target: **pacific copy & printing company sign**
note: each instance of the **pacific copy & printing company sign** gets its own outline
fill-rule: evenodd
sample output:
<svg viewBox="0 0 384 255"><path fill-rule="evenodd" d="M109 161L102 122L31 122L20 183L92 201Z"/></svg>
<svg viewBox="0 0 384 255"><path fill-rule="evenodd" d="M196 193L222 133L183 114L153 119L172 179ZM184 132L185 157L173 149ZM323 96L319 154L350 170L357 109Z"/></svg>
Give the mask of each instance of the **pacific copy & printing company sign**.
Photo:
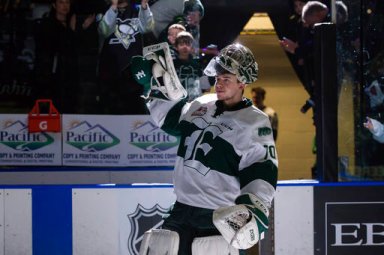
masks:
<svg viewBox="0 0 384 255"><path fill-rule="evenodd" d="M124 166L123 155L124 147L121 140L124 135L124 125L122 125L124 120L123 116L71 115L63 115L63 164L66 165L93 166Z"/></svg>
<svg viewBox="0 0 384 255"><path fill-rule="evenodd" d="M129 132L127 135L128 140L127 143L128 148L126 156L127 161L127 165L142 166L173 166L175 162L177 147L179 143L179 139L177 137L167 134L153 123L149 116L128 116L128 128Z"/></svg>
<svg viewBox="0 0 384 255"><path fill-rule="evenodd" d="M28 128L27 114L0 114L0 165L61 165L61 134L59 133L42 132L34 133L29 133Z"/></svg>
<svg viewBox="0 0 384 255"><path fill-rule="evenodd" d="M170 135L163 131L153 123L149 115L118 116L98 115L63 115L63 165L93 166L154 166L173 166L175 162L177 147L179 143L178 138Z"/></svg>

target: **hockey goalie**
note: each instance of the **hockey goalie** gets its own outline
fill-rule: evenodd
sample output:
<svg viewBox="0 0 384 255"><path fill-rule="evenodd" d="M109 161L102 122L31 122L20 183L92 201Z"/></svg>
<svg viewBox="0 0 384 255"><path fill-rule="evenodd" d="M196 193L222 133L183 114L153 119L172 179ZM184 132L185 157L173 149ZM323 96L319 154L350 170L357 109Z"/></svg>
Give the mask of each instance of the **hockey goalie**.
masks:
<svg viewBox="0 0 384 255"><path fill-rule="evenodd" d="M205 75L215 77L215 92L200 97L191 102L186 102L187 93L180 83L175 72L167 43L163 43L144 47L143 55L134 59L132 72L138 82L146 88L148 105L152 119L164 132L181 137L174 169L174 189L177 199L164 219L161 229L153 229L145 233L140 250L140 254L165 255L208 255L241 254L247 249L258 243L262 234L268 230L269 211L276 187L278 168L277 154L269 119L263 112L252 105L252 101L244 97L244 90L248 84L255 82L258 76L258 66L250 49L240 44L232 44L222 49L218 55L211 60L204 71Z"/></svg>

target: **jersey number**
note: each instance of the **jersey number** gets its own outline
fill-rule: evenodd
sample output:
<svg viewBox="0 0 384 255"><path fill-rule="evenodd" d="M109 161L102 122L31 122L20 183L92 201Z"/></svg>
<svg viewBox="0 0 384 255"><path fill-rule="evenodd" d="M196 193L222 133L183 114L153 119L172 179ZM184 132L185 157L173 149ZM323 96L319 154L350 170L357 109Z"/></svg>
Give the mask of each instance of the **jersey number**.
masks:
<svg viewBox="0 0 384 255"><path fill-rule="evenodd" d="M264 158L265 160L269 158L270 157L274 159L276 159L276 153L275 146L271 145L264 145L264 146L266 149L266 153Z"/></svg>

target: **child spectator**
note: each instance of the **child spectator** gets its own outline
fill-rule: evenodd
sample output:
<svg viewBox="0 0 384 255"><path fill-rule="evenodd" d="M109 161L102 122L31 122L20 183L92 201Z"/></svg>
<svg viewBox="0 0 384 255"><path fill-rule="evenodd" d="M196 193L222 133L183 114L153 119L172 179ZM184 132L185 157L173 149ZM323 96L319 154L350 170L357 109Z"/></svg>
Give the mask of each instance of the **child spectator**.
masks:
<svg viewBox="0 0 384 255"><path fill-rule="evenodd" d="M179 33L183 31L186 31L185 27L181 24L172 24L168 29L168 35L167 37L170 48L170 51L173 58L175 59L177 52L175 48L175 44L176 38Z"/></svg>
<svg viewBox="0 0 384 255"><path fill-rule="evenodd" d="M202 75L202 71L200 63L198 58L193 58L193 46L192 44L194 39L191 33L185 31L181 31L177 36L175 42L175 48L177 51L177 55L174 61L174 66L179 78L181 83L188 93L188 101L191 101L196 98L203 94L200 85L200 78Z"/></svg>

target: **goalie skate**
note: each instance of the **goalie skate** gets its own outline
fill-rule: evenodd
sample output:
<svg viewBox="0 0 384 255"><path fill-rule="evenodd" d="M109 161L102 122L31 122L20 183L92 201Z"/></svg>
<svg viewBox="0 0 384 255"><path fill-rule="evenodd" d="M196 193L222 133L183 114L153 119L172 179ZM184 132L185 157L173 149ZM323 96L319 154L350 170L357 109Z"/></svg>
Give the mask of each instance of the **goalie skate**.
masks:
<svg viewBox="0 0 384 255"><path fill-rule="evenodd" d="M154 61L152 68L151 88L151 92L149 97L163 98L168 100L175 101L187 97L187 92L181 84L179 80L173 64L173 60L171 56L169 48L168 43L161 43L159 44L151 45L143 48L143 55L145 59Z"/></svg>

